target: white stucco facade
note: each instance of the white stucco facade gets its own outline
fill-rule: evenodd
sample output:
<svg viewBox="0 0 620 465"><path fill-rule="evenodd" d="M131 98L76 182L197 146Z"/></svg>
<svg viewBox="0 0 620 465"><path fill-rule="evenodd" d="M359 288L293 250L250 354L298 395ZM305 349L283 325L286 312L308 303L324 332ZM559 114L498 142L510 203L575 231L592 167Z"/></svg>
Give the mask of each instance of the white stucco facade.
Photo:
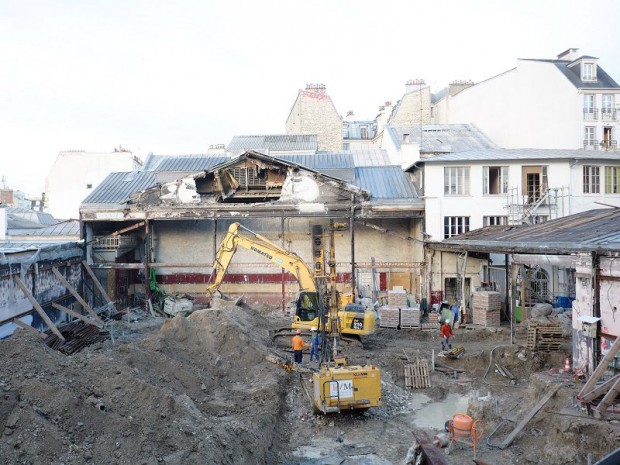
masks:
<svg viewBox="0 0 620 465"><path fill-rule="evenodd" d="M45 206L47 212L60 219L79 218L79 205L105 178L110 172L132 171L139 168L140 164L137 158L129 151L101 152L68 151L59 153L53 166L46 179L45 192L46 199Z"/></svg>
<svg viewBox="0 0 620 465"><path fill-rule="evenodd" d="M607 193L606 178L606 166L620 171L620 157L616 159L594 159L585 161L572 159L486 160L464 161L445 163L427 163L424 170L426 233L431 235L430 240L439 241L444 239L446 217L455 218L467 218L468 230L477 229L490 224L484 222L485 217L501 217L505 224L521 223L525 208L531 208L536 202L528 202L527 189L524 185L527 172L546 172L546 184L549 190L549 196L532 212L539 222L602 207L598 202L620 206L620 193ZM448 195L444 193L445 169L461 167L469 169L468 193L457 195ZM483 194L485 166L494 169L505 167L507 175L506 188L495 194ZM598 169L598 181L599 188L597 193L588 193L584 186L584 167Z"/></svg>
<svg viewBox="0 0 620 465"><path fill-rule="evenodd" d="M580 149L595 150L616 148L619 135L618 112L620 101L620 87L598 67L596 57L581 57L573 61L565 60L539 60L519 59L515 68L481 82L439 102L434 112L436 123L473 123L502 148ZM589 64L600 71L593 80L582 80L581 67Z"/></svg>

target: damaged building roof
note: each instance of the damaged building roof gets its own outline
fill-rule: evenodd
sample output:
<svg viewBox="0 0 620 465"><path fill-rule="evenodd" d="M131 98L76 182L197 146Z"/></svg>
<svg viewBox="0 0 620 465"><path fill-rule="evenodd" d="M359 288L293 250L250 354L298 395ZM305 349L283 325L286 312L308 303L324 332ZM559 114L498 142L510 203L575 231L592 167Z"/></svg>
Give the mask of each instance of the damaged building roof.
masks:
<svg viewBox="0 0 620 465"><path fill-rule="evenodd" d="M0 265L9 263L11 264L40 262L46 260L62 260L82 256L84 252L82 244L76 241L68 242L36 242L25 241L21 242L0 242Z"/></svg>
<svg viewBox="0 0 620 465"><path fill-rule="evenodd" d="M235 153L244 152L250 150L264 153L277 152L310 151L314 152L318 150L318 139L317 135L309 134L284 134L282 135L250 135L234 136L226 148L227 151Z"/></svg>
<svg viewBox="0 0 620 465"><path fill-rule="evenodd" d="M320 152L312 155L294 154L288 154L277 157L272 157L254 152L254 156L261 156L266 161L280 160L286 163L323 174L338 180L353 184L359 187L368 186L374 188L369 191L373 197L382 198L416 198L417 194L413 185L405 173L398 166L378 166L356 167L355 162L356 158L351 152ZM149 166L149 171L120 172L112 173L84 200L82 204L107 204L122 203L130 199L133 194L143 191L155 185L159 182L172 180L161 176ZM203 155L210 160L211 168L222 167L235 163L239 160L219 156ZM183 177L179 172L175 171L179 178ZM213 160L219 160L219 164L214 164Z"/></svg>
<svg viewBox="0 0 620 465"><path fill-rule="evenodd" d="M438 242L428 242L430 247L439 250L462 250L492 253L512 253L553 254L560 255L581 252L605 252L620 253L620 208L602 208L575 214L535 225L501 226L486 227L466 233Z"/></svg>
<svg viewBox="0 0 620 465"><path fill-rule="evenodd" d="M310 155L300 154L288 154L277 157L249 151L239 157L228 159L204 171L183 175L179 172L140 171L128 173L112 173L83 201L82 210L100 211L106 208L116 209L130 205L138 209L143 205L175 205L175 198L180 202L178 206L189 203L204 208L230 209L241 202L251 206L253 202L260 202L263 208L280 198L285 174L300 170L312 176L334 189L341 189L354 194L366 209L380 205L384 215L392 204L398 209L419 212L423 210L423 200L419 198L412 182L399 166L355 166L355 158L350 152L327 152ZM237 168L247 161L260 170L267 170L281 173L273 175L248 191L247 188L239 189L239 182L247 181L244 174L239 174ZM182 195L189 195L180 180L191 178L196 185L189 190L194 193L182 201L176 197L179 193L178 189L185 189ZM289 196L283 196L278 205L282 206L291 200ZM337 208L337 204L330 204L332 209Z"/></svg>

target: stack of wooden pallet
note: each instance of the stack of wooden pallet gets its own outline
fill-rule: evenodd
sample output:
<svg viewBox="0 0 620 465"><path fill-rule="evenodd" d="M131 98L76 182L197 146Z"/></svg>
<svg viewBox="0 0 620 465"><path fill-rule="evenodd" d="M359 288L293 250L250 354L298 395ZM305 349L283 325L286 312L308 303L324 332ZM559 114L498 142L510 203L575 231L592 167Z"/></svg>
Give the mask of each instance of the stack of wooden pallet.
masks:
<svg viewBox="0 0 620 465"><path fill-rule="evenodd" d="M473 324L485 326L500 327L500 320L501 300L499 292L493 291L478 291L473 293Z"/></svg>
<svg viewBox="0 0 620 465"><path fill-rule="evenodd" d="M528 326L527 339L527 348L531 350L547 351L555 351L559 349L563 342L563 334L561 324L557 323L541 323L534 321L530 321Z"/></svg>
<svg viewBox="0 0 620 465"><path fill-rule="evenodd" d="M388 305L389 306L382 306L380 309L380 327L393 328L398 328L400 324L400 308Z"/></svg>

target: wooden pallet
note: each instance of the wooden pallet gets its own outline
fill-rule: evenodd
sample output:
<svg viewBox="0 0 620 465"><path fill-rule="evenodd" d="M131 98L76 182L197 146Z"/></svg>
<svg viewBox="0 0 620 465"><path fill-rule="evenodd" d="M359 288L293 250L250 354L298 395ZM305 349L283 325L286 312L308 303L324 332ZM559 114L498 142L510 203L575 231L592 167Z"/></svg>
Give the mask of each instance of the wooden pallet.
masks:
<svg viewBox="0 0 620 465"><path fill-rule="evenodd" d="M527 348L531 350L546 351L546 352L559 350L564 341L561 325L555 323L549 324L542 324L535 322L530 322L527 334Z"/></svg>
<svg viewBox="0 0 620 465"><path fill-rule="evenodd" d="M428 363L426 360L421 360L405 365L405 387L413 389L418 389L431 387Z"/></svg>

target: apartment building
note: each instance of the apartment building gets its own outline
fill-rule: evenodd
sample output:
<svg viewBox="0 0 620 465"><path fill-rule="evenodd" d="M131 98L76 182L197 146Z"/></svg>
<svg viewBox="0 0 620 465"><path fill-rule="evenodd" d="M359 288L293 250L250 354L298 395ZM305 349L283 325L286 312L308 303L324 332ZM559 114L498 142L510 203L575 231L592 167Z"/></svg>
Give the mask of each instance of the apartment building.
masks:
<svg viewBox="0 0 620 465"><path fill-rule="evenodd" d="M435 123L473 123L502 148L518 148L608 150L618 150L618 110L620 102L620 86L601 67L596 56L580 55L578 49L570 48L553 59L518 59L516 67L474 85L468 85L452 95L447 95L436 102L434 107Z"/></svg>

